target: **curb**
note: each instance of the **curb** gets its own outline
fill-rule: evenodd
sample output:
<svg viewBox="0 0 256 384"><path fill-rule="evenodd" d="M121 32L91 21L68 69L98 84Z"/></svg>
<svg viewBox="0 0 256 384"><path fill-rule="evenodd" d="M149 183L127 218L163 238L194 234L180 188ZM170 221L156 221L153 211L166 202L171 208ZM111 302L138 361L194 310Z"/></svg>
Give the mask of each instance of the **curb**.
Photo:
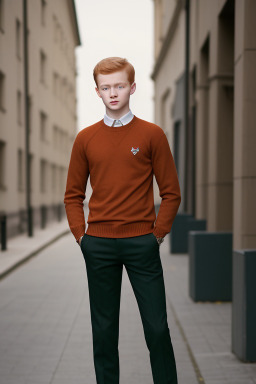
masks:
<svg viewBox="0 0 256 384"><path fill-rule="evenodd" d="M36 249L30 252L25 256L16 262L11 266L7 268L7 269L0 273L0 281L10 274L12 272L35 256L50 245L63 236L71 232L69 231L71 230L67 229L52 238Z"/></svg>

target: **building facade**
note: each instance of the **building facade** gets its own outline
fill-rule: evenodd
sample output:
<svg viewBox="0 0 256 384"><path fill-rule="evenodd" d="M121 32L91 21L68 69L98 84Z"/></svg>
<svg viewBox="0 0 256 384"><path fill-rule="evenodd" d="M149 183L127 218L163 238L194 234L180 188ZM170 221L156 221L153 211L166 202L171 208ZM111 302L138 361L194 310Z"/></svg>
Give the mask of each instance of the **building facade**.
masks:
<svg viewBox="0 0 256 384"><path fill-rule="evenodd" d="M184 47L185 31L185 11L182 1L154 0L155 15L154 52L155 64L153 72L151 76L154 81L155 91L154 89L155 111L155 123L162 127L168 139L173 155L178 173L181 191L181 195L184 196L185 187L184 182L185 166L184 161L185 157L182 152L185 147L184 124L184 106L183 102L184 94L184 71L185 51ZM184 210L184 199L182 198L179 211ZM178 139L179 143L174 141Z"/></svg>
<svg viewBox="0 0 256 384"><path fill-rule="evenodd" d="M49 221L54 220L64 212L63 199L70 151L77 131L76 98L76 79L77 75L75 53L75 47L80 45L80 40L74 2L70 0L27 0L28 52L28 63L27 67L28 81L29 163L26 162L26 130L24 84L24 25L23 21L24 1L20 0L12 1L0 0L0 211L7 215L7 227L8 237L25 231L27 226L27 210L26 206L27 194L26 173L29 166L31 205L33 212L33 226L41 226L43 217Z"/></svg>
<svg viewBox="0 0 256 384"><path fill-rule="evenodd" d="M255 27L256 2L251 0L195 0L191 1L173 0L154 0L155 8L155 65L152 75L155 85L155 120L167 133L174 155L180 181L182 198L181 210L193 215L197 219L205 219L207 223L207 230L212 232L229 231L233 233L233 249L249 249L256 248L256 218L255 214L256 178L256 154L255 150L256 138L255 122L256 118L256 38ZM187 108L188 119L186 123L186 94L188 99Z"/></svg>

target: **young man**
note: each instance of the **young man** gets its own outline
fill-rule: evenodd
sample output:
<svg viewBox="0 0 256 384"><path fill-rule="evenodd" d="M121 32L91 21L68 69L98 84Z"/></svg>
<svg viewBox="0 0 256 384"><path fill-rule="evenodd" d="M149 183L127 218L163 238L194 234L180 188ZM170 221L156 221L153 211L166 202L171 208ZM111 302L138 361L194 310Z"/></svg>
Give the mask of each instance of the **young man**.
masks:
<svg viewBox="0 0 256 384"><path fill-rule="evenodd" d="M88 127L81 130L77 135L73 145L68 172L64 202L70 228L83 253L87 272L92 326L94 363L97 384L119 384L119 354L118 350L120 299L123 266L124 264L139 307L146 341L149 352L154 384L177 384L176 365L167 320L165 289L159 246L166 234L170 231L181 201L180 190L176 168L166 135L159 126L141 119L133 114L129 107L130 95L135 92L136 86L134 81L135 73L133 66L125 59L117 57L111 57L102 60L95 66L93 74L96 85L96 91L106 107L106 112L103 119ZM86 234L83 206L87 182L89 175L93 192L89 202L88 224ZM153 192L153 173L156 178L162 200L157 218L155 214Z"/></svg>

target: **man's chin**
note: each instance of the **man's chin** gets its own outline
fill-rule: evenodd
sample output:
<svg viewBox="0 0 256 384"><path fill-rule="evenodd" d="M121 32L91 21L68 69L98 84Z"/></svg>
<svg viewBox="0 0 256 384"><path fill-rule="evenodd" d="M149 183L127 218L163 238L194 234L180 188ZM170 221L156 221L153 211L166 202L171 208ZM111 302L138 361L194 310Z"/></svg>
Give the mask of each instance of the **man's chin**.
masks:
<svg viewBox="0 0 256 384"><path fill-rule="evenodd" d="M107 108L114 111L118 111L122 109L124 107L122 106L117 104L115 105L111 105L109 106L108 104Z"/></svg>

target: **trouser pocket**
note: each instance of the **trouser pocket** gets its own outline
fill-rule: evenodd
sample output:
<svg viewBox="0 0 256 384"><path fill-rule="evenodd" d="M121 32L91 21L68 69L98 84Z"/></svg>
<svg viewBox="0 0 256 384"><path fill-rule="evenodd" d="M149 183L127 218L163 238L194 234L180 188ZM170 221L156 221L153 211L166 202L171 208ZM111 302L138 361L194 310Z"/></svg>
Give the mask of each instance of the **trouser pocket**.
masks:
<svg viewBox="0 0 256 384"><path fill-rule="evenodd" d="M87 237L89 236L85 233L82 238L80 247L83 254L85 257L86 252L86 248L88 244L89 238L91 236Z"/></svg>
<svg viewBox="0 0 256 384"><path fill-rule="evenodd" d="M150 233L150 236L154 238L154 242L158 245L156 246L159 246L159 244L156 237L153 233Z"/></svg>

